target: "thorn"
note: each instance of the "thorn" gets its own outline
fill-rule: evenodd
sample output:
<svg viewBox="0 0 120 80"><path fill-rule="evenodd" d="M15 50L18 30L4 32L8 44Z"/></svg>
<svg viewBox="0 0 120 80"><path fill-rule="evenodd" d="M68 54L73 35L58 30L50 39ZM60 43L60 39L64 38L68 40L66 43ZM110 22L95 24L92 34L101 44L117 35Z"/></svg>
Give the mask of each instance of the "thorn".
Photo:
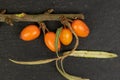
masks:
<svg viewBox="0 0 120 80"><path fill-rule="evenodd" d="M0 10L0 14L5 14L6 12L6 10Z"/></svg>

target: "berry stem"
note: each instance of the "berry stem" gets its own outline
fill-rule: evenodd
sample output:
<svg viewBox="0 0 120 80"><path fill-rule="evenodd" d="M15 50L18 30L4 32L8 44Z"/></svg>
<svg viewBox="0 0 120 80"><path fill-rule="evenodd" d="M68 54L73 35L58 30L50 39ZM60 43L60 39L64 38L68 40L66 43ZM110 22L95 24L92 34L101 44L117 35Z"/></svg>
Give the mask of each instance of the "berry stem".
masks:
<svg viewBox="0 0 120 80"><path fill-rule="evenodd" d="M44 35L45 35L45 31L49 32L49 30L46 26L44 22L38 22L38 23L40 27L40 29L41 27Z"/></svg>
<svg viewBox="0 0 120 80"><path fill-rule="evenodd" d="M76 42L73 48L69 53L70 54L64 55L64 58L63 59L67 57L75 51L79 44L79 39L75 32L74 32L68 19L64 16L60 18L61 20L61 22L62 24L67 26L71 31L75 37L76 38Z"/></svg>

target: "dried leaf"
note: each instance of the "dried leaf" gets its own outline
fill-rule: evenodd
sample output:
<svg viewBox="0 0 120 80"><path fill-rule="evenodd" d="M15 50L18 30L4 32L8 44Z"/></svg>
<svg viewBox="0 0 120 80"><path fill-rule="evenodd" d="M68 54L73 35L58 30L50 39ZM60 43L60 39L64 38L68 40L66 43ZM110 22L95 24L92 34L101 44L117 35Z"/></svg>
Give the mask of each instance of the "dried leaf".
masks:
<svg viewBox="0 0 120 80"><path fill-rule="evenodd" d="M56 62L56 66L57 70L61 73L62 77L63 75L66 79L71 80L88 80L90 79L85 79L80 77L74 76L62 71L59 67L58 64L57 60Z"/></svg>
<svg viewBox="0 0 120 80"><path fill-rule="evenodd" d="M79 57L92 58L113 58L117 57L117 54L112 53L108 52L100 51L91 51L79 50L80 51L75 51L71 54L69 56ZM67 52L65 52L64 55L69 53L69 51Z"/></svg>
<svg viewBox="0 0 120 80"><path fill-rule="evenodd" d="M57 29L56 34L55 43L56 53L58 57L58 44L59 38L62 28L63 27L61 27Z"/></svg>
<svg viewBox="0 0 120 80"><path fill-rule="evenodd" d="M83 78L76 76L66 73L64 73L69 79L70 80L89 80L91 79Z"/></svg>
<svg viewBox="0 0 120 80"><path fill-rule="evenodd" d="M43 60L31 61L18 61L11 59L9 59L10 61L17 64L28 65L32 65L45 64L49 63L55 60L54 58L52 59L47 59Z"/></svg>

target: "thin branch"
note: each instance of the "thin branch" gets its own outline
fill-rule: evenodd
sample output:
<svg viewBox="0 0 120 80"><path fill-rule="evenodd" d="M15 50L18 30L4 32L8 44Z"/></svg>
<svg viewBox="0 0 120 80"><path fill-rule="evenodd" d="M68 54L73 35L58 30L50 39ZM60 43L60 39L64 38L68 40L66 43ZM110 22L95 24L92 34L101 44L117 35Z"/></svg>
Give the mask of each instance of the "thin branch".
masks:
<svg viewBox="0 0 120 80"><path fill-rule="evenodd" d="M73 20L76 16L77 17L81 19L84 19L84 15L82 14L48 14L50 15L44 14L35 14L33 15L22 13L18 14L0 14L0 22L5 22L5 19L8 18L9 18L16 22L25 21L33 22L44 21L49 21L54 20L58 21L61 16L64 16L69 18L73 18Z"/></svg>

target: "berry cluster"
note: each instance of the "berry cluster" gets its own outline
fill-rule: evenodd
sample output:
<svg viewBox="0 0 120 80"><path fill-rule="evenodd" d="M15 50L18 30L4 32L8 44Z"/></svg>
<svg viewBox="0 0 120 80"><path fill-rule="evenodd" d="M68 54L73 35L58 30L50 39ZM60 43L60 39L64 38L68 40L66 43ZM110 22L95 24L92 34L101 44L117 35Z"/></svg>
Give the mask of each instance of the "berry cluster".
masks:
<svg viewBox="0 0 120 80"><path fill-rule="evenodd" d="M53 32L48 30L47 28L47 27L41 25L39 28L37 25L29 25L27 26L22 30L20 34L20 38L25 41L31 41L39 37L41 33L41 29L42 27L43 32L45 33L44 36L44 40L45 44L51 51L55 52L56 50L54 44L55 46L55 40L56 34ZM84 38L88 36L90 32L89 28L88 27L82 20L76 19L74 20L70 23L73 30L76 34L78 37L82 37ZM70 29L65 26L64 26L61 31L60 34L58 44L58 49L59 51L61 47L61 43L66 46L70 44L71 44L72 40L73 40L73 36L71 31L70 30ZM44 29L46 29L47 31L46 33L45 30L43 30Z"/></svg>

